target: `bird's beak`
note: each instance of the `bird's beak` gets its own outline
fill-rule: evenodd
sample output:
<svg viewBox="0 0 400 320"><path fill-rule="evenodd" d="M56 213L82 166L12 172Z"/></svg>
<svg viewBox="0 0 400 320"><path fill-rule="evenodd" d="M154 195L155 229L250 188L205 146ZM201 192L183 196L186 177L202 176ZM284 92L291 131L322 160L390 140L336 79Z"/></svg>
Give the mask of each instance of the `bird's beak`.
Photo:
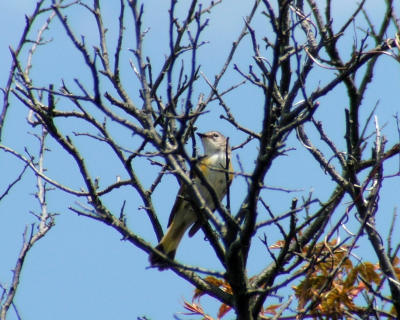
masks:
<svg viewBox="0 0 400 320"><path fill-rule="evenodd" d="M207 137L206 136L206 134L202 133L197 133L197 135L201 138Z"/></svg>

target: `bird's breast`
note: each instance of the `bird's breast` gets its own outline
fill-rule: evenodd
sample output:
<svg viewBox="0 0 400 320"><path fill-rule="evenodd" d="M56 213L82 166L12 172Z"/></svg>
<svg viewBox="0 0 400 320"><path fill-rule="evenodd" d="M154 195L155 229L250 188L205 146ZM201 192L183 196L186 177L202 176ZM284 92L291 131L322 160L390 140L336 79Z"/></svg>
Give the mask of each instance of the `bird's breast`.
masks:
<svg viewBox="0 0 400 320"><path fill-rule="evenodd" d="M226 157L219 154L215 154L202 159L199 164L199 168L205 176L210 184L212 185L220 198L222 198L226 192L227 180L229 180L227 173L227 168Z"/></svg>

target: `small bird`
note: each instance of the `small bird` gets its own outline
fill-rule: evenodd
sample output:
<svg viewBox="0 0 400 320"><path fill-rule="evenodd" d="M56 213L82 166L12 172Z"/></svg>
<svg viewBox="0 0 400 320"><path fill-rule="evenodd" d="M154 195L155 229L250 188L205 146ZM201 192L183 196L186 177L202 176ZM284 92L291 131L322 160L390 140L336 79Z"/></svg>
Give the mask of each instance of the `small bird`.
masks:
<svg viewBox="0 0 400 320"><path fill-rule="evenodd" d="M231 150L228 143L228 139L220 133L216 131L212 131L205 133L197 133L201 139L204 150L204 154L195 164L207 179L207 180L214 189L220 202L224 197L233 178L233 169L231 161ZM189 227L193 226L189 232L190 238L200 229L201 224L195 211L191 193L190 193L187 185L183 184L180 189L169 217L168 228L165 234L155 249L163 253L171 259L174 259L177 248L184 234ZM198 189L205 202L211 211L215 211L215 203L208 189L195 174L192 169L192 180ZM157 267L161 270L168 268L163 260L156 255L152 253L149 258L151 265Z"/></svg>

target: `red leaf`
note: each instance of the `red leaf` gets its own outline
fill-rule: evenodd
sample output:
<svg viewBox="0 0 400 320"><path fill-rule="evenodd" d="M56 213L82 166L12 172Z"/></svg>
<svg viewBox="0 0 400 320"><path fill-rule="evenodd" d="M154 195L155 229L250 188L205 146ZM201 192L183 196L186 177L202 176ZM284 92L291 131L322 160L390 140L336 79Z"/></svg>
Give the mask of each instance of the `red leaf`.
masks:
<svg viewBox="0 0 400 320"><path fill-rule="evenodd" d="M222 304L219 309L218 315L218 319L222 318L223 316L231 310L231 307L225 304Z"/></svg>

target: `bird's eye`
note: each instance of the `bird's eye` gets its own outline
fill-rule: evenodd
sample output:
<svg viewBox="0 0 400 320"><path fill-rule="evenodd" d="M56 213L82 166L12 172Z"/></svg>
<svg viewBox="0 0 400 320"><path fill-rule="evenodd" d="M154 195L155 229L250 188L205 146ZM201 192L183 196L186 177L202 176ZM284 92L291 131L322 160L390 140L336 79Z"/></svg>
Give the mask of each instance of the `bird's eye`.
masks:
<svg viewBox="0 0 400 320"><path fill-rule="evenodd" d="M215 133L214 132L213 137L217 138L215 137L218 137L218 135L219 134Z"/></svg>

